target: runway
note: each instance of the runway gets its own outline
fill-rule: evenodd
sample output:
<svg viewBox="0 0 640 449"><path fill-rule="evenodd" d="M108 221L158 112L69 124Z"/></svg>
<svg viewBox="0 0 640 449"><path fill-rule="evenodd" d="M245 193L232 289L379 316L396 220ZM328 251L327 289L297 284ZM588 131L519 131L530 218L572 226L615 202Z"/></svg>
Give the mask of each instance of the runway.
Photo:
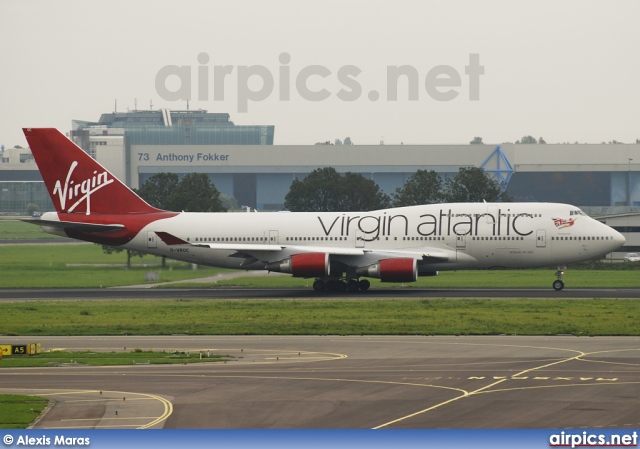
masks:
<svg viewBox="0 0 640 449"><path fill-rule="evenodd" d="M531 337L509 336L469 337L385 336L233 336L121 337L37 337L45 349L90 349L94 351L119 351L135 348L173 349L227 354L233 358L227 363L163 366L139 365L112 367L71 366L43 368L2 369L2 392L27 392L50 397L58 401L35 427L40 428L176 428L304 429L491 428L639 428L637 406L640 395L640 337ZM1 337L3 343L22 343L26 337Z"/></svg>
<svg viewBox="0 0 640 449"><path fill-rule="evenodd" d="M310 288L306 289L292 288L288 289L210 288L189 289L151 288L119 288L86 289L0 289L0 302L20 300L85 299L99 300L126 299L179 299L183 298L194 299L323 299L350 298L376 299L385 298L539 298L572 299L612 298L623 299L640 299L640 288L567 288L559 292L550 289L433 289L411 288L387 288L371 289L365 292L348 293L316 292Z"/></svg>

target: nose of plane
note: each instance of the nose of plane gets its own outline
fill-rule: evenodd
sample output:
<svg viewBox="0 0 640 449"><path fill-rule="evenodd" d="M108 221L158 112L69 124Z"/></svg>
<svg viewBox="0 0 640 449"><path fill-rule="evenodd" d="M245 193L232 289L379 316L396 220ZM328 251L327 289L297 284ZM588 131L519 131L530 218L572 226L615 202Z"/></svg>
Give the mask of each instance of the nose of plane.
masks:
<svg viewBox="0 0 640 449"><path fill-rule="evenodd" d="M624 236L614 229L608 226L607 227L607 234L609 237L610 247L609 251L615 251L623 245L627 240Z"/></svg>
<svg viewBox="0 0 640 449"><path fill-rule="evenodd" d="M612 251L619 248L624 245L626 241L625 237L622 234L615 230L610 228L610 234L613 240L612 247Z"/></svg>

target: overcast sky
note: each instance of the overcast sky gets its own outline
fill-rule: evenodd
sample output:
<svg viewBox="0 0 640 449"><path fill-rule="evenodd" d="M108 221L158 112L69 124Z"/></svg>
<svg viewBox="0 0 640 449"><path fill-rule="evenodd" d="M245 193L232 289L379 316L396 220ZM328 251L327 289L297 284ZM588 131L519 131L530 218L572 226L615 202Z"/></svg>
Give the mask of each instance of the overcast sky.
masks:
<svg viewBox="0 0 640 449"><path fill-rule="evenodd" d="M620 141L632 144L640 135L640 1L624 1L376 1L274 1L120 0L104 2L81 0L1 0L0 5L1 43L0 48L0 144L26 146L21 127L54 127L68 133L72 119L97 120L102 113L131 109L161 108L186 109L187 101L173 98L190 92L189 108L228 113L236 124L275 124L275 144L309 144L349 136L357 144L398 144L467 143L476 135L488 143L513 142L525 135L543 136L548 143ZM396 101L389 95L387 71L397 65L418 76L416 83L400 76ZM215 80L216 66L230 66L223 85ZM181 79L170 66L183 67ZM184 68L192 70L190 80L184 76Z"/></svg>

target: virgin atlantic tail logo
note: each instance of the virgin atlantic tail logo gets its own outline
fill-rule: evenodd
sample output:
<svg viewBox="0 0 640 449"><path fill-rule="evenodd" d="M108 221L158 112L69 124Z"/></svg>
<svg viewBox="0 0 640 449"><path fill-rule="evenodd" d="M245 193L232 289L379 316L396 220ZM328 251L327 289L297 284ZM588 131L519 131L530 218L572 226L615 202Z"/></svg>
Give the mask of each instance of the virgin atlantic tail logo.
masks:
<svg viewBox="0 0 640 449"><path fill-rule="evenodd" d="M106 170L101 173L94 171L93 176L80 182L76 182L70 178L78 164L77 160L71 164L63 186L60 180L56 181L53 191L53 195L57 194L60 204L61 210L71 213L81 204L86 200L86 215L91 215L91 195L106 186L114 182L113 178L109 179L109 174ZM74 202L66 210L67 202Z"/></svg>

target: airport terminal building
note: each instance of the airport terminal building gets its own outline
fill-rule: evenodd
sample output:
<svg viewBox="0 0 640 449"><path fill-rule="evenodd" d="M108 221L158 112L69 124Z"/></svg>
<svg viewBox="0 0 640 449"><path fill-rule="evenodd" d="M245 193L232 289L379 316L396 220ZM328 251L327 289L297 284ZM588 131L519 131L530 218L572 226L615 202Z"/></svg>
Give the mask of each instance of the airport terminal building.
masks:
<svg viewBox="0 0 640 449"><path fill-rule="evenodd" d="M582 207L589 214L625 223L623 227L630 232L640 231L637 215L640 211L640 144L520 144L412 145L274 145L274 125L235 125L227 114L196 110L176 111L162 110L104 113L97 122L74 120L69 137L130 187L137 188L155 174L167 171L181 176L194 172L207 173L220 192L237 198L238 204L262 210L281 210L292 180L303 178L316 168L331 166L341 173L355 172L373 180L389 195L419 169L434 170L444 178L455 175L460 167L478 166L505 184L507 193L516 201L562 202ZM34 181L41 179L31 157L23 156L21 160L2 156L0 164L0 213L30 200L40 205L45 190ZM626 244L640 250L640 242L633 238ZM49 201L44 208L52 207Z"/></svg>

